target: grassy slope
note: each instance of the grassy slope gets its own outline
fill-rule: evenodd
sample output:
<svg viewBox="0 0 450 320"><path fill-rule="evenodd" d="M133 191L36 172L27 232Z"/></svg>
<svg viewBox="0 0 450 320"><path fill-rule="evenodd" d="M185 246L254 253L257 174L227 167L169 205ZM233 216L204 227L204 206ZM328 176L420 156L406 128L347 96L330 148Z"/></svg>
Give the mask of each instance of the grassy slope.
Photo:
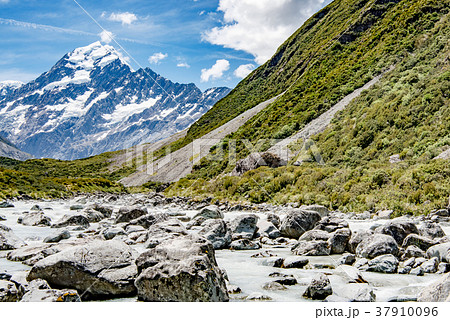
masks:
<svg viewBox="0 0 450 320"><path fill-rule="evenodd" d="M339 117L327 131L315 138L327 165L323 167L311 165L306 167L271 170L263 168L239 178L224 177L203 186L194 187L197 193L257 202L266 201L284 202L299 201L305 203L320 202L331 207L355 210L394 207L399 211L422 212L433 206L445 206L450 191L448 162L429 160L441 151L445 145L450 145L449 134L449 107L448 102L449 82L449 26L448 13L449 1L417 0L405 0L398 3L382 4L389 10L366 31L356 34L353 42L334 45L323 53L320 60L312 64L301 79L275 104L253 119L230 138L241 139L246 138L255 143L258 139L277 138L288 136L356 87L360 86L383 68L395 63L396 69L377 85L351 104ZM233 167L227 160L217 161L206 160L201 162L190 179L209 179ZM389 165L388 156L398 152L405 161L395 166ZM170 193L180 192L192 182L188 180L182 181L171 189ZM341 10L340 4L349 6L349 1L334 2L333 10ZM238 157L242 158L250 152L238 145ZM327 18L333 22L333 15L341 15L340 11L330 11ZM325 28L327 15L315 27ZM225 152L228 146L224 143Z"/></svg>

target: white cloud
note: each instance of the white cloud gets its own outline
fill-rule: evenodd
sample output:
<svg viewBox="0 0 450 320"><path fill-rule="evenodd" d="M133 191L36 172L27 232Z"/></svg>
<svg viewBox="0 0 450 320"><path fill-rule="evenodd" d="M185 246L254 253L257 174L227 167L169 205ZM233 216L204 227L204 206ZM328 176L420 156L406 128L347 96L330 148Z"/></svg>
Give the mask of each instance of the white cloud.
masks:
<svg viewBox="0 0 450 320"><path fill-rule="evenodd" d="M131 25L133 22L138 20L137 16L134 14L129 12L125 12L123 13L111 13L111 14L108 19L108 20L122 23L122 25ZM102 16L105 16L105 13L103 13Z"/></svg>
<svg viewBox="0 0 450 320"><path fill-rule="evenodd" d="M104 30L99 35L101 39L101 42L108 44L114 39L114 34L111 32Z"/></svg>
<svg viewBox="0 0 450 320"><path fill-rule="evenodd" d="M217 60L215 64L209 69L202 69L201 72L201 82L207 82L211 79L218 79L222 77L225 71L226 72L230 67L230 62L224 59L219 59L221 60Z"/></svg>
<svg viewBox="0 0 450 320"><path fill-rule="evenodd" d="M0 4L5 4L10 2L10 0L0 0Z"/></svg>
<svg viewBox="0 0 450 320"><path fill-rule="evenodd" d="M254 70L255 66L252 64L246 64L240 66L234 71L234 75L239 78L243 79L244 78Z"/></svg>
<svg viewBox="0 0 450 320"><path fill-rule="evenodd" d="M242 50L255 56L255 61L260 64L264 63L275 53L277 48L302 25L305 20L322 7L326 3L330 0L260 0L256 1L252 0L220 0L218 10L224 13L223 26L214 28L202 34L202 39L211 43L238 50Z"/></svg>
<svg viewBox="0 0 450 320"><path fill-rule="evenodd" d="M152 64L159 64L161 60L163 60L168 57L168 54L164 54L160 52L158 53L156 53L149 57L148 61Z"/></svg>
<svg viewBox="0 0 450 320"><path fill-rule="evenodd" d="M184 68L190 68L190 65L185 62L179 62L177 65L177 67Z"/></svg>

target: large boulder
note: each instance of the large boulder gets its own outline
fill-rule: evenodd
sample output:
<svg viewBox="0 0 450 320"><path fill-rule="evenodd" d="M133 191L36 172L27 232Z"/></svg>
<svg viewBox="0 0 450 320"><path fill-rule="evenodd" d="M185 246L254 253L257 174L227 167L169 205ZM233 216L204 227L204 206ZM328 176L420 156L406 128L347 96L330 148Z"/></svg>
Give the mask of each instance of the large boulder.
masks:
<svg viewBox="0 0 450 320"><path fill-rule="evenodd" d="M410 234L420 234L415 224L411 221L407 219L402 218L398 218L390 221L376 229L374 232L388 235L394 238L399 245L401 245L406 237Z"/></svg>
<svg viewBox="0 0 450 320"><path fill-rule="evenodd" d="M450 295L450 273L443 276L441 279L426 287L419 293L417 301L421 302L442 302L449 301Z"/></svg>
<svg viewBox="0 0 450 320"><path fill-rule="evenodd" d="M354 254L356 253L356 249L359 244L364 240L372 236L374 231L370 230L355 230L357 231L353 231L351 236L347 245L347 251Z"/></svg>
<svg viewBox="0 0 450 320"><path fill-rule="evenodd" d="M47 216L42 212L38 211L31 211L33 212L28 212L26 213L22 216L18 218L17 222L20 224L27 226L50 226L51 224L51 218Z"/></svg>
<svg viewBox="0 0 450 320"><path fill-rule="evenodd" d="M307 288L303 295L303 297L308 298L315 300L323 300L330 295L332 295L333 292L330 281L326 275L324 274L320 274L313 278L313 279Z"/></svg>
<svg viewBox="0 0 450 320"><path fill-rule="evenodd" d="M88 220L86 216L82 214L77 214L71 215L67 214L69 215L64 215L60 220L51 226L53 228L61 228L69 226L79 226L85 228L89 228L90 226L89 220Z"/></svg>
<svg viewBox="0 0 450 320"><path fill-rule="evenodd" d="M235 250L256 250L261 248L260 244L256 242L254 242L248 239L237 239L239 240L235 240L230 243L230 249Z"/></svg>
<svg viewBox="0 0 450 320"><path fill-rule="evenodd" d="M65 289L61 290L52 289L45 280L41 279L36 279L38 280L33 280L25 285L25 293L20 301L23 302L80 302L81 299L76 290Z"/></svg>
<svg viewBox="0 0 450 320"><path fill-rule="evenodd" d="M53 287L74 289L78 291L83 299L100 299L134 295L137 291L133 284L137 273L137 269L134 263L137 253L127 245L122 242L113 240L109 241L101 241L97 240L84 245L74 246L60 252L47 257L37 262L32 268L27 278L28 282L35 279L44 279Z"/></svg>
<svg viewBox="0 0 450 320"><path fill-rule="evenodd" d="M133 225L140 226L146 229L150 228L153 225L157 223L163 222L169 219L169 216L165 213L149 213L144 215L130 221L128 225Z"/></svg>
<svg viewBox="0 0 450 320"><path fill-rule="evenodd" d="M177 219L169 219L169 220L157 223L151 226L148 230L146 243L145 244L146 248L153 248L155 247L164 241L169 239L173 239L178 237L187 235L188 234L186 229L181 222Z"/></svg>
<svg viewBox="0 0 450 320"><path fill-rule="evenodd" d="M231 235L228 229L227 225L224 220L220 219L208 219L201 225L202 229L200 230L198 234L211 242L215 250L227 248L231 242Z"/></svg>
<svg viewBox="0 0 450 320"><path fill-rule="evenodd" d="M339 229L334 232L331 237L327 241L331 251L331 254L341 254L345 251L350 238L351 238L351 230L347 228L342 228L344 229Z"/></svg>
<svg viewBox="0 0 450 320"><path fill-rule="evenodd" d="M4 201L0 203L0 208L13 208L15 207L12 203L5 201Z"/></svg>
<svg viewBox="0 0 450 320"><path fill-rule="evenodd" d="M254 153L250 154L247 158L237 161L236 166L232 171L231 175L235 176L239 176L243 174L248 171L256 169L262 166L267 166L272 168L276 168L287 165L287 162L279 157L278 155L268 152L263 152L259 153Z"/></svg>
<svg viewBox="0 0 450 320"><path fill-rule="evenodd" d="M22 247L26 245L22 240L15 235L11 228L8 227L1 224L0 225L0 250L13 250Z"/></svg>
<svg viewBox="0 0 450 320"><path fill-rule="evenodd" d="M281 236L281 232L279 230L273 223L266 220L258 220L257 227L259 236L262 237L266 237L271 239L275 239Z"/></svg>
<svg viewBox="0 0 450 320"><path fill-rule="evenodd" d="M418 230L420 235L424 237L427 237L431 239L441 238L445 236L446 235L441 226L437 223L427 221L420 224Z"/></svg>
<svg viewBox="0 0 450 320"><path fill-rule="evenodd" d="M148 214L146 207L133 206L131 207L124 207L120 208L115 218L115 223L129 222L140 217L145 215Z"/></svg>
<svg viewBox="0 0 450 320"><path fill-rule="evenodd" d="M71 236L70 232L67 230L63 230L56 232L46 237L43 241L45 243L57 243L61 241L62 240L69 239Z"/></svg>
<svg viewBox="0 0 450 320"><path fill-rule="evenodd" d="M233 219L229 225L232 236L232 240L245 239L252 240L255 235L257 228L257 223L259 218L253 214L244 214L246 215L241 215Z"/></svg>
<svg viewBox="0 0 450 320"><path fill-rule="evenodd" d="M446 243L439 244L432 246L427 250L426 255L429 258L437 257L438 258L440 262L449 262L450 264L450 242L446 242Z"/></svg>
<svg viewBox="0 0 450 320"><path fill-rule="evenodd" d="M300 208L300 209L308 211L314 211L318 213L322 218L329 215L329 211L325 206L316 204L314 205L302 205Z"/></svg>
<svg viewBox="0 0 450 320"><path fill-rule="evenodd" d="M282 235L286 237L298 239L302 234L309 230L313 229L317 223L321 218L319 214L314 211L296 210L287 214L282 221L280 229Z"/></svg>
<svg viewBox="0 0 450 320"><path fill-rule="evenodd" d="M327 217L324 217L318 222L314 228L314 229L319 230L323 230L330 233L343 228L348 228L349 225L348 222L343 219L342 219L335 217L325 216Z"/></svg>
<svg viewBox="0 0 450 320"><path fill-rule="evenodd" d="M214 249L211 243L205 239L193 235L165 241L155 248L141 254L136 262L139 271L139 275L135 282L139 299L145 301L179 301L183 302L202 301L229 301L224 275L216 263Z"/></svg>
<svg viewBox="0 0 450 320"><path fill-rule="evenodd" d="M368 267L367 271L377 272L384 273L396 273L398 268L399 262L397 258L391 254L387 254L385 255L377 256L377 257L373 259L368 262Z"/></svg>
<svg viewBox="0 0 450 320"><path fill-rule="evenodd" d="M315 240L311 241L298 241L297 243L291 250L295 255L314 256L322 256L329 255L330 253L330 249L326 241L318 240Z"/></svg>
<svg viewBox="0 0 450 320"><path fill-rule="evenodd" d="M372 259L378 256L389 254L396 256L398 255L399 251L398 245L394 238L388 235L380 234L374 234L360 242L356 249L356 256L364 258Z"/></svg>
<svg viewBox="0 0 450 320"><path fill-rule="evenodd" d="M306 231L299 239L299 241L313 241L315 240L328 241L332 235L331 233L322 230L318 230L314 229L312 230Z"/></svg>
<svg viewBox="0 0 450 320"><path fill-rule="evenodd" d="M425 251L432 246L437 244L437 242L427 237L416 235L418 234L410 234L405 238L403 242L402 247L406 248L407 247L413 245L419 248L424 251Z"/></svg>
<svg viewBox="0 0 450 320"><path fill-rule="evenodd" d="M199 213L197 213L194 217L194 219L201 216L202 217L203 217L206 219L222 219L224 218L223 214L219 208L215 205L209 205L211 206L207 206L201 209Z"/></svg>

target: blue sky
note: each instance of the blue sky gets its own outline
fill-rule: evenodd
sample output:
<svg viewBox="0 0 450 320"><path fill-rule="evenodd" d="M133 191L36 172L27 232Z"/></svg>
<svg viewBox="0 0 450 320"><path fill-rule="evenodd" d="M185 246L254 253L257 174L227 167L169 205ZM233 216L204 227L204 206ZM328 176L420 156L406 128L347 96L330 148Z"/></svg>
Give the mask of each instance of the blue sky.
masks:
<svg viewBox="0 0 450 320"><path fill-rule="evenodd" d="M119 0L98 1L76 0L0 0L0 80L14 80L29 81L51 68L65 53L99 40L114 46L126 56L130 55L130 64L133 68L148 67L170 80L183 83L193 82L203 90L215 86L234 86L253 69L263 63L275 53L277 47L299 27L307 18L332 0Z"/></svg>

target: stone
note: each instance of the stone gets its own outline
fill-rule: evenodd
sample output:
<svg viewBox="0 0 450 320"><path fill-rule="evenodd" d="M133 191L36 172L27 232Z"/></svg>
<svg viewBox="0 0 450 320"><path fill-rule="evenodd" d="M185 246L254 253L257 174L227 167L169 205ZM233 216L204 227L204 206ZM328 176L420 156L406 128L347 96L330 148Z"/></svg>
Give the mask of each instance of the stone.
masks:
<svg viewBox="0 0 450 320"><path fill-rule="evenodd" d="M139 271L139 275L136 280L135 283L139 300L148 301L180 301L184 302L203 301L228 301L229 298L225 281L223 274L217 265L215 258L214 248L210 242L200 237L191 235L192 236L180 237L165 241L156 247L140 255L136 262Z"/></svg>
<svg viewBox="0 0 450 320"><path fill-rule="evenodd" d="M447 243L443 243L435 245L431 247L427 250L426 255L429 258L436 257L438 258L440 262L446 262L450 263L450 242L445 242Z"/></svg>
<svg viewBox="0 0 450 320"><path fill-rule="evenodd" d="M232 236L232 240L245 239L250 240L254 238L257 228L257 223L259 218L253 214L242 215L237 217L232 220L229 226Z"/></svg>
<svg viewBox="0 0 450 320"><path fill-rule="evenodd" d="M261 248L261 246L257 243L247 239L241 239L233 241L232 241L230 245L230 249L235 250L256 250Z"/></svg>
<svg viewBox="0 0 450 320"><path fill-rule="evenodd" d="M382 226L376 229L374 232L388 235L394 238L398 245L402 245L405 238L410 234L418 234L419 232L415 224L411 221L407 219L403 218L398 218L390 221L386 223Z"/></svg>
<svg viewBox="0 0 450 320"><path fill-rule="evenodd" d="M415 259L416 261L415 257L412 257L407 260L403 262L403 266L407 267L410 266L408 267L413 267L415 264Z"/></svg>
<svg viewBox="0 0 450 320"><path fill-rule="evenodd" d="M56 232L51 235L46 237L43 241L45 243L57 243L61 241L62 240L69 239L71 236L70 232L67 230L62 230L57 232Z"/></svg>
<svg viewBox="0 0 450 320"><path fill-rule="evenodd" d="M327 217L324 217L318 222L314 228L316 230L323 230L330 233L335 231L339 229L346 228L349 226L347 221L343 219L335 217L325 216Z"/></svg>
<svg viewBox="0 0 450 320"><path fill-rule="evenodd" d="M437 244L437 242L426 237L415 234L410 234L405 238L403 242L402 247L407 247L413 245L424 251L425 251L432 246Z"/></svg>
<svg viewBox="0 0 450 320"><path fill-rule="evenodd" d="M294 257L288 257L286 258L285 258L283 263L281 267L284 268L288 269L293 268L302 268L306 266L309 262L310 261L306 258Z"/></svg>
<svg viewBox="0 0 450 320"><path fill-rule="evenodd" d="M208 219L201 225L202 229L198 233L198 234L211 242L215 250L223 249L228 248L231 242L231 235L228 229L227 225L223 219Z"/></svg>
<svg viewBox="0 0 450 320"><path fill-rule="evenodd" d="M81 210L85 207L84 206L80 204L74 204L76 205L71 205L69 209L74 211Z"/></svg>
<svg viewBox="0 0 450 320"><path fill-rule="evenodd" d="M356 254L358 257L367 258L371 259L382 255L391 254L397 257L399 250L397 243L394 238L388 235L380 234L373 234L360 242L356 249Z"/></svg>
<svg viewBox="0 0 450 320"><path fill-rule="evenodd" d="M317 241L298 241L297 243L291 250L295 255L314 256L320 256L329 255L330 253L330 249L328 246L327 242L319 240L315 240Z"/></svg>
<svg viewBox="0 0 450 320"><path fill-rule="evenodd" d="M123 235L127 235L127 234L124 229L123 229L119 227L112 227L104 230L102 233L105 239L108 240L114 239L116 236Z"/></svg>
<svg viewBox="0 0 450 320"><path fill-rule="evenodd" d="M405 250L404 254L402 255L402 259L405 260L413 257L416 258L425 257L425 255L426 255L424 251L414 245L409 245Z"/></svg>
<svg viewBox="0 0 450 320"><path fill-rule="evenodd" d="M303 297L308 298L315 300L323 300L327 297L333 293L333 292L330 281L326 275L324 274L319 274L319 275L315 277L307 288L303 295Z"/></svg>
<svg viewBox="0 0 450 320"><path fill-rule="evenodd" d="M69 226L80 226L86 229L90 227L90 224L88 220L84 215L80 214L77 214L73 215L65 215L57 222L50 227L55 228L61 228Z"/></svg>
<svg viewBox="0 0 450 320"><path fill-rule="evenodd" d="M34 212L29 212L18 218L17 222L20 224L27 226L50 226L51 224L51 218L50 218L39 211L40 212L32 211Z"/></svg>
<svg viewBox="0 0 450 320"><path fill-rule="evenodd" d="M300 206L300 209L308 211L314 211L318 213L322 218L327 216L330 214L329 209L322 205L318 205L314 204L315 205L304 205Z"/></svg>
<svg viewBox="0 0 450 320"><path fill-rule="evenodd" d="M328 241L332 235L332 234L323 230L317 230L313 229L313 230L306 231L306 232L302 234L302 235L299 239L299 241L313 241L315 240Z"/></svg>
<svg viewBox="0 0 450 320"><path fill-rule="evenodd" d="M20 248L26 245L22 240L15 235L11 228L8 227L4 225L0 224L0 250L12 250Z"/></svg>
<svg viewBox="0 0 450 320"><path fill-rule="evenodd" d="M137 253L127 245L122 242L113 240L107 241L96 240L83 245L73 246L58 253L49 256L37 262L30 271L27 280L44 279L53 287L74 289L81 293L81 299L101 299L126 296L132 296L136 294L136 289L133 283L137 273L137 269L134 263Z"/></svg>
<svg viewBox="0 0 450 320"><path fill-rule="evenodd" d="M238 160L235 167L231 173L232 176L242 176L245 172L256 169L262 166L267 166L272 168L276 168L287 165L287 161L282 159L277 155L273 153L269 152L257 152L251 154L244 159Z"/></svg>
<svg viewBox="0 0 450 320"><path fill-rule="evenodd" d="M132 206L130 207L124 207L120 208L115 218L115 223L129 222L136 219L149 213L145 207L136 206Z"/></svg>
<svg viewBox="0 0 450 320"><path fill-rule="evenodd" d="M386 254L384 255L378 256L368 262L368 267L367 271L377 272L384 273L396 273L398 268L399 262L395 256L391 254Z"/></svg>
<svg viewBox="0 0 450 320"><path fill-rule="evenodd" d="M5 215L0 214L0 221L6 221L7 219Z"/></svg>
<svg viewBox="0 0 450 320"><path fill-rule="evenodd" d="M416 266L418 267L412 268L409 272L409 274L418 276L422 276L424 275L424 271L422 267L420 266Z"/></svg>
<svg viewBox="0 0 450 320"><path fill-rule="evenodd" d="M267 266L273 267L280 268L283 266L284 260L283 258L275 257L268 257L270 258L265 259L262 261L262 265Z"/></svg>
<svg viewBox="0 0 450 320"><path fill-rule="evenodd" d="M391 219L393 216L394 211L392 210L380 210L382 211L378 211L377 214L378 219L382 219L387 220Z"/></svg>
<svg viewBox="0 0 450 320"><path fill-rule="evenodd" d="M370 237L373 233L373 231L369 230L357 230L353 232L347 245L347 251L354 254L356 253L356 249L359 244L365 239Z"/></svg>
<svg viewBox="0 0 450 320"><path fill-rule="evenodd" d="M103 215L104 218L109 218L111 217L113 212L113 208L109 206L101 204L96 204L89 206L89 208L99 212Z"/></svg>
<svg viewBox="0 0 450 320"><path fill-rule="evenodd" d="M350 253L345 253L338 261L338 265L353 265L356 261L356 257L355 255Z"/></svg>
<svg viewBox="0 0 450 320"><path fill-rule="evenodd" d="M345 278L348 282L349 283L368 283L368 281L364 279L364 278L360 271L358 268L348 265L341 265L336 269L336 273L340 274L341 277Z"/></svg>
<svg viewBox="0 0 450 320"><path fill-rule="evenodd" d="M0 208L12 208L16 207L11 203L6 201L0 203Z"/></svg>
<svg viewBox="0 0 450 320"><path fill-rule="evenodd" d="M422 263L421 266L423 269L425 273L435 273L438 271L439 259L436 257L434 257Z"/></svg>
<svg viewBox="0 0 450 320"><path fill-rule="evenodd" d="M360 270L365 271L367 270L368 266L368 264L369 260L365 258L361 258L363 259L359 259L354 263L354 267Z"/></svg>
<svg viewBox="0 0 450 320"><path fill-rule="evenodd" d="M438 209L440 210L436 210L433 214L441 217L449 217L450 215L450 213L448 209Z"/></svg>
<svg viewBox="0 0 450 320"><path fill-rule="evenodd" d="M274 281L283 285L292 286L297 284L298 283L296 279L292 276L283 276L282 278L278 279L277 279Z"/></svg>
<svg viewBox="0 0 450 320"><path fill-rule="evenodd" d="M5 280L0 280L0 302L16 302L20 300L22 296L22 294L18 288L17 288L15 283Z"/></svg>
<svg viewBox="0 0 450 320"><path fill-rule="evenodd" d="M442 276L442 278L430 285L422 289L418 296L418 302L441 302L448 301L450 294L450 274Z"/></svg>
<svg viewBox="0 0 450 320"><path fill-rule="evenodd" d="M148 229L155 224L166 221L170 218L169 217L166 213L150 213L141 216L137 218L130 221L128 225L140 226L146 229Z"/></svg>
<svg viewBox="0 0 450 320"><path fill-rule="evenodd" d="M398 269L398 273L401 274L409 274L412 269L412 267L410 266L405 266L403 267L399 267Z"/></svg>
<svg viewBox="0 0 450 320"><path fill-rule="evenodd" d="M373 287L366 283L350 283L338 287L334 291L333 295L337 295L337 296L342 298L344 302L376 302L376 296L373 290ZM328 302L331 296L330 295L327 299Z"/></svg>
<svg viewBox="0 0 450 320"><path fill-rule="evenodd" d="M81 299L76 290L67 290L46 289L44 290L33 290L26 293L20 301L23 302L81 302Z"/></svg>
<svg viewBox="0 0 450 320"><path fill-rule="evenodd" d="M441 238L445 236L446 235L441 226L437 223L427 221L422 223L421 223L418 229L420 235L424 237L427 237L431 239Z"/></svg>
<svg viewBox="0 0 450 320"><path fill-rule="evenodd" d="M281 224L281 220L280 220L279 216L273 213L268 213L267 216L267 221L271 222L277 229L279 229Z"/></svg>
<svg viewBox="0 0 450 320"><path fill-rule="evenodd" d="M201 226L207 220L205 217L201 216L196 216L198 217L194 218L186 224L186 229L189 230L197 226Z"/></svg>
<svg viewBox="0 0 450 320"><path fill-rule="evenodd" d="M224 218L223 214L219 208L215 205L209 205L211 206L207 206L201 209L199 213L197 213L194 217L194 219L200 216L205 218L206 219L222 219Z"/></svg>
<svg viewBox="0 0 450 320"><path fill-rule="evenodd" d="M85 210L82 213L87 219L89 223L96 223L101 221L105 218L103 214L99 212L89 208Z"/></svg>
<svg viewBox="0 0 450 320"><path fill-rule="evenodd" d="M342 228L335 231L332 235L328 240L327 242L332 254L343 254L346 249L348 243L351 237L351 233L350 229L346 228Z"/></svg>
<svg viewBox="0 0 450 320"><path fill-rule="evenodd" d="M252 293L245 299L248 301L269 301L274 300L271 297L261 293Z"/></svg>
<svg viewBox="0 0 450 320"><path fill-rule="evenodd" d="M262 287L264 290L273 291L287 290L287 287L277 282L273 281L272 282L268 282L263 285Z"/></svg>
<svg viewBox="0 0 450 320"><path fill-rule="evenodd" d="M280 229L282 235L289 238L293 238L297 239L305 232L314 228L317 222L319 222L321 218L317 212L313 211L295 210L287 214L282 221Z"/></svg>
<svg viewBox="0 0 450 320"><path fill-rule="evenodd" d="M260 237L266 237L270 239L275 239L279 237L281 237L281 233L277 227L271 222L263 220L259 220L257 224L258 233Z"/></svg>
<svg viewBox="0 0 450 320"><path fill-rule="evenodd" d="M172 218L166 221L160 222L153 225L148 229L147 238L146 245L145 243L146 248L153 248L155 247L164 241L169 239L173 239L178 237L188 235L186 228L182 225L180 221Z"/></svg>
<svg viewBox="0 0 450 320"><path fill-rule="evenodd" d="M438 268L437 274L438 273L445 273L450 272L450 263L446 263L443 262L439 263Z"/></svg>
<svg viewBox="0 0 450 320"><path fill-rule="evenodd" d="M428 260L424 258L416 258L414 263L413 268L417 267L418 266L419 266L426 261Z"/></svg>

